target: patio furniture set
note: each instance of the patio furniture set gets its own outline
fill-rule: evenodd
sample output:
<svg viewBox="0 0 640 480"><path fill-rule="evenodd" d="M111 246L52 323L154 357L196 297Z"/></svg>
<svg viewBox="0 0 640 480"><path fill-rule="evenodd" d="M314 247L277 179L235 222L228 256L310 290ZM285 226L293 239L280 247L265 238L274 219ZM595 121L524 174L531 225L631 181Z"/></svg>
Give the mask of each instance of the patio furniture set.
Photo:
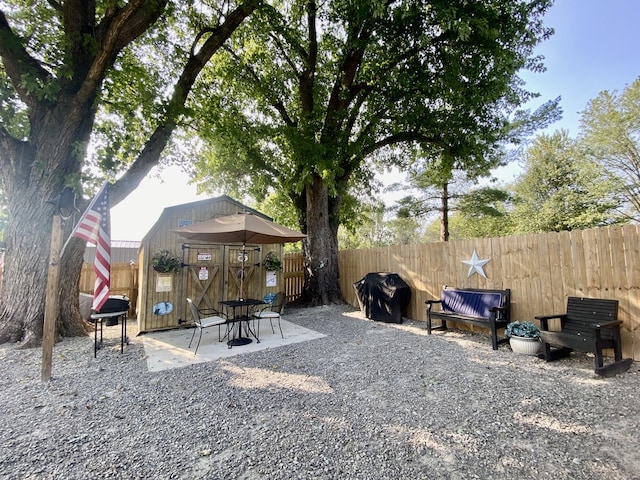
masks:
<svg viewBox="0 0 640 480"><path fill-rule="evenodd" d="M228 347L247 345L252 342L251 335L259 344L260 340L260 320L269 320L272 331L275 335L273 321L277 320L282 339L284 337L280 321L286 298L284 292L280 292L274 296L268 294L262 300L252 299L224 300L219 303L230 313L215 309L198 309L190 298L187 299L195 327L188 348L190 348L196 333L199 333L198 340L193 354L196 355L202 336L203 329L217 326L219 341L226 339ZM226 328L223 336L222 327Z"/></svg>
<svg viewBox="0 0 640 480"><path fill-rule="evenodd" d="M541 323L542 352L537 356L548 362L568 356L573 350L595 354L595 373L607 377L626 371L632 364L632 358L622 359L622 353L620 329L622 321L618 319L618 300L576 297L568 297L566 313L534 317ZM497 350L499 344L506 342L509 338L498 338L498 330L505 329L510 322L510 290L472 289L453 288L444 286L439 300L426 300L427 334L437 329L447 330L447 321L457 322L490 329L493 350ZM605 365L603 349L612 349L614 354L613 361ZM439 325L433 326L433 319L441 321ZM436 304L440 305L440 310L433 310ZM555 324L549 322L555 319Z"/></svg>

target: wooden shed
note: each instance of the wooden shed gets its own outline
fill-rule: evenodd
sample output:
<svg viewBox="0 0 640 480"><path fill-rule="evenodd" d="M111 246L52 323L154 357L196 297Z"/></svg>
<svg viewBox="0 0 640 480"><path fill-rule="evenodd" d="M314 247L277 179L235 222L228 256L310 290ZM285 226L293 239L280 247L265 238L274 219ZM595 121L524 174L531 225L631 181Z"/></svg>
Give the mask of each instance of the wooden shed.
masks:
<svg viewBox="0 0 640 480"><path fill-rule="evenodd" d="M185 299L190 297L199 308L221 308L220 301L239 298L242 244L232 244L193 243L179 236L174 230L195 223L241 212L250 212L270 220L267 216L248 207L227 196L213 198L165 208L158 220L142 240L139 251L139 294L136 313L140 333L190 326L193 322ZM246 244L244 290L246 298L262 298L267 293L276 293L284 288L282 272L269 276L262 266L262 258L271 250L281 259L283 244L267 245ZM153 268L151 260L154 254L162 250L167 250L175 256L182 258L182 267L179 273L158 273Z"/></svg>

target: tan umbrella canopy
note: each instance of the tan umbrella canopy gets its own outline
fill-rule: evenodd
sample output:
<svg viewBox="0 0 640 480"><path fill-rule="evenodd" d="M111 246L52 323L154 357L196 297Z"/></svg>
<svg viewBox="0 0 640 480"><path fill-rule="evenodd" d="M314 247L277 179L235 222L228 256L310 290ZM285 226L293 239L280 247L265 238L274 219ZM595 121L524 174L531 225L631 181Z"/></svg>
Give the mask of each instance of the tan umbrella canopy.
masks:
<svg viewBox="0 0 640 480"><path fill-rule="evenodd" d="M294 242L304 239L306 235L275 223L251 213L239 213L233 215L223 216L200 222L175 230L177 234L189 240L213 243L242 243L243 253L247 243L260 244L272 244ZM242 269L240 279L240 299L244 298L243 286L244 282L244 267L245 255L242 255Z"/></svg>
<svg viewBox="0 0 640 480"><path fill-rule="evenodd" d="M239 213L237 214L214 218L210 220L200 222L175 230L180 236L191 240L214 243L237 243L270 244L294 242L304 239L306 235L275 223L251 213Z"/></svg>

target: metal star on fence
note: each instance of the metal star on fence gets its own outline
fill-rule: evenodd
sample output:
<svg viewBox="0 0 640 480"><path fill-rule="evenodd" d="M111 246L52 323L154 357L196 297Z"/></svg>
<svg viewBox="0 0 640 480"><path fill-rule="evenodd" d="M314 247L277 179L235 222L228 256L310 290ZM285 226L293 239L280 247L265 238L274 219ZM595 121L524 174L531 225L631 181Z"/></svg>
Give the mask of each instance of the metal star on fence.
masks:
<svg viewBox="0 0 640 480"><path fill-rule="evenodd" d="M487 264L491 260L489 259L480 260L475 249L474 250L472 256L470 260L462 261L464 263L470 266L468 273L468 278L475 273L479 273L482 277L487 278L487 277L482 267Z"/></svg>

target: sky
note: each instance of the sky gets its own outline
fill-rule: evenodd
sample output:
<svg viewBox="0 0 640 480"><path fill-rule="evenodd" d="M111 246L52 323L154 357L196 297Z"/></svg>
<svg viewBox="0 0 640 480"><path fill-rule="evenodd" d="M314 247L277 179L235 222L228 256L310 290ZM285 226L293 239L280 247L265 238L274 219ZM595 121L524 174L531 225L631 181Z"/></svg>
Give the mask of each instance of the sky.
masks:
<svg viewBox="0 0 640 480"><path fill-rule="evenodd" d="M576 136L579 130L580 112L586 108L589 101L605 90L620 92L640 76L640 29L637 24L640 17L640 0L557 0L545 16L545 25L555 29L555 34L537 48L535 54L545 56L546 72L535 74L526 71L521 74L530 90L538 92L542 95L528 106L532 111L546 101L560 96L564 119L553 124L548 130L567 129L571 136ZM189 178L177 167L169 167L160 172L155 171L141 183L140 187L125 200L111 209L112 240L141 240L157 220L165 207L201 200L207 196L197 196L195 185L189 185ZM517 164L496 171L497 176L506 183L519 173Z"/></svg>

